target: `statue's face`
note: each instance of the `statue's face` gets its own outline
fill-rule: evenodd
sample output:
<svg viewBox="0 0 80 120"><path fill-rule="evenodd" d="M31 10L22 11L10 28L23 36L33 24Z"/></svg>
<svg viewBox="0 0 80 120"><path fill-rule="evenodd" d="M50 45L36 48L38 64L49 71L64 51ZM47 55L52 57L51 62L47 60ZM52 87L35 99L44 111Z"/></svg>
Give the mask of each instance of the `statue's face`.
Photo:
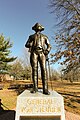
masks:
<svg viewBox="0 0 80 120"><path fill-rule="evenodd" d="M36 29L35 32L42 32L38 29Z"/></svg>

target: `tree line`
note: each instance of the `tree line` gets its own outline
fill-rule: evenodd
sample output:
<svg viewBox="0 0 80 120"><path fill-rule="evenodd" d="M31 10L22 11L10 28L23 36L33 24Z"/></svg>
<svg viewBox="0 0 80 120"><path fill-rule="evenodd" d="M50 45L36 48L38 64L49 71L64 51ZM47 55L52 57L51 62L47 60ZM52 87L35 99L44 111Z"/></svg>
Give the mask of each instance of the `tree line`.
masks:
<svg viewBox="0 0 80 120"><path fill-rule="evenodd" d="M22 80L28 79L26 80L31 79L31 68L28 58L29 58L27 50L25 51L24 52L24 56L22 58L24 59L22 59L15 57L10 57L10 53L11 53L10 49L12 46L12 42L11 44L10 39L5 39L4 35L0 35L0 72L1 76L3 74L9 74L9 75L14 77L14 79L19 80L21 79ZM53 77L56 81L59 77L57 76L59 76L57 72L55 70L53 71L52 69L51 76L51 80ZM39 75L40 77L40 73L39 71ZM41 77L38 78L41 79Z"/></svg>

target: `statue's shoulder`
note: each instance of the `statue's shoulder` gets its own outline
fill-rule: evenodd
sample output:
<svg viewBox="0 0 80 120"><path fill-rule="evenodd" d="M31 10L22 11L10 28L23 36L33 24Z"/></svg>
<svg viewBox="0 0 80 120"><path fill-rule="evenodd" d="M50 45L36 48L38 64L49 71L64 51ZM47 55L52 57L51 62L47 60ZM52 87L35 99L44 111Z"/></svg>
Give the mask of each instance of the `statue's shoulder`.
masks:
<svg viewBox="0 0 80 120"><path fill-rule="evenodd" d="M46 39L48 39L48 37L44 34L40 33L42 34L40 35Z"/></svg>
<svg viewBox="0 0 80 120"><path fill-rule="evenodd" d="M35 34L33 34L29 36L29 39L33 39L35 36Z"/></svg>

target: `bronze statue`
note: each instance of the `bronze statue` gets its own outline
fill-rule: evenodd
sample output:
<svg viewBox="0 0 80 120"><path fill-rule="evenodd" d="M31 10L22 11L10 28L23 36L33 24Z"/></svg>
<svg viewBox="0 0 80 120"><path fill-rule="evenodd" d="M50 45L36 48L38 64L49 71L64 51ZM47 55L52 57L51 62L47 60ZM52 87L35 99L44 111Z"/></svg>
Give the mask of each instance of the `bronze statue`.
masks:
<svg viewBox="0 0 80 120"><path fill-rule="evenodd" d="M42 34L41 31L45 30L44 29L44 28L41 24L37 23L32 27L32 31L33 30L36 32L32 35L30 35L28 40L25 45L26 48L29 48L29 52L31 53L30 56L30 61L32 69L32 73L33 85L33 90L30 92L34 93L38 91L38 62L40 63L41 73L42 80L43 90L43 94L47 94L46 95L50 94L48 90L48 82L46 74L46 59L49 52L50 52L51 46L50 44L47 36Z"/></svg>

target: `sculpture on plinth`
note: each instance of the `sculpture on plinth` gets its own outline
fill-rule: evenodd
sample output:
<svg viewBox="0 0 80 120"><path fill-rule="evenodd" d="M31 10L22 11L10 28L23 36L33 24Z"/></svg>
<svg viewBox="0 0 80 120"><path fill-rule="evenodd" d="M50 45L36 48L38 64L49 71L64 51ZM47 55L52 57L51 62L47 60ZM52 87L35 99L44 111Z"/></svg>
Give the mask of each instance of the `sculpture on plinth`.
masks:
<svg viewBox="0 0 80 120"><path fill-rule="evenodd" d="M33 86L33 90L30 92L34 93L38 91L38 62L39 62L41 70L41 74L43 89L43 94L47 94L46 95L50 94L48 90L48 81L46 71L46 60L49 53L51 49L51 45L50 44L47 36L41 33L42 30L43 32L44 28L41 24L37 23L32 27L32 30L36 31L35 32L34 34L29 36L28 40L25 45L26 48L29 48L30 56L30 62L32 69L32 74Z"/></svg>

